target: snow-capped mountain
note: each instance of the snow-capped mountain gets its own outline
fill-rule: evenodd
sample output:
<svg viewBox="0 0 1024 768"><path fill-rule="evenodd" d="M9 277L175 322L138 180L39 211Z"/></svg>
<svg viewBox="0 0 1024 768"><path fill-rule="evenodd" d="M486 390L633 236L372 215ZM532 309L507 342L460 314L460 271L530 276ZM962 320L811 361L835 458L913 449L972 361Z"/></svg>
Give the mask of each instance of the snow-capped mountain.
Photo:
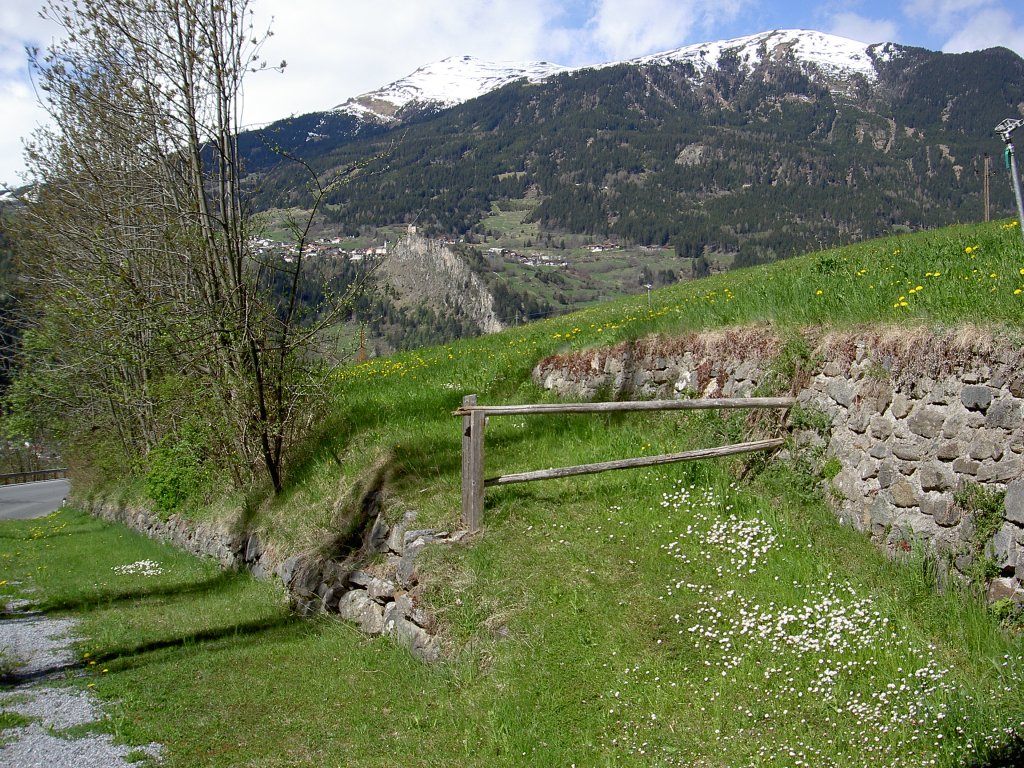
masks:
<svg viewBox="0 0 1024 768"><path fill-rule="evenodd" d="M355 174L343 193L331 197L330 222L356 233L365 228L414 221L425 230L457 236L487 232L489 213L508 199L525 208L541 232L675 248L682 258L734 253L736 263L751 264L831 243L966 220L983 208L981 152L1000 149L992 126L1024 111L1024 59L1004 46L954 55L891 43L867 44L812 31L786 30L684 47L623 62L573 70L551 66L513 67L457 58L421 70L392 87L347 103L359 112L337 110L293 117L239 138L249 172L264 175L258 205L269 208L313 204L305 174L309 167L340 170L373 164L374 173ZM1015 211L1010 184L990 189L990 204L1008 217ZM280 162L287 154L304 159L309 165Z"/></svg>
<svg viewBox="0 0 1024 768"><path fill-rule="evenodd" d="M677 62L690 63L701 73L718 68L723 55L727 53L751 70L765 59L778 59L791 54L795 60L805 66L809 65L830 79L845 79L853 75L861 75L873 80L876 72L871 51L881 46L870 45L844 37L808 30L776 30L749 36L721 41L690 45L675 50L634 59L629 63L644 64L667 64Z"/></svg>
<svg viewBox="0 0 1024 768"><path fill-rule="evenodd" d="M402 109L413 104L441 108L455 106L513 82L524 79L534 82L542 81L554 74L569 71L569 68L545 62L518 64L488 62L471 56L447 58L419 68L410 75L380 89L350 99L334 109L354 115L389 121Z"/></svg>
<svg viewBox="0 0 1024 768"><path fill-rule="evenodd" d="M542 81L556 74L626 64L644 66L690 63L700 76L718 67L726 53L751 71L765 59L794 58L808 74L825 77L838 87L858 75L872 80L876 77L875 60L885 60L897 54L898 48L889 43L872 45L839 36L808 30L774 30L741 38L697 44L625 61L586 67L571 68L545 62L521 64L487 62L471 56L451 57L420 68L408 76L380 89L352 98L334 109L360 117L388 122L394 119L401 110L411 105L440 108L455 106L518 80Z"/></svg>

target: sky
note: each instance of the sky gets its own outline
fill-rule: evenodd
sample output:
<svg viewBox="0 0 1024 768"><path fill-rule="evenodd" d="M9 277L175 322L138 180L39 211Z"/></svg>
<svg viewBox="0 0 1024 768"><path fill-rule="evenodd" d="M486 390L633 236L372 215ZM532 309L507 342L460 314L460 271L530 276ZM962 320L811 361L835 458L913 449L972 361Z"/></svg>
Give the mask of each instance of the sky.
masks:
<svg viewBox="0 0 1024 768"><path fill-rule="evenodd" d="M352 97L391 83L421 66L449 56L470 55L496 62L547 61L572 67L632 58L692 44L787 28L813 29L845 36L865 43L892 42L955 53L1002 45L1024 56L1024 5L1018 0L823 0L802 3L788 0L462 0L253 0L257 28L274 32L263 48L268 63L288 62L283 72L264 71L246 80L244 120L250 127L293 115L332 108ZM45 47L60 35L60 28L38 17L44 0L0 0L0 186L24 183L23 140L45 120L28 71L25 46Z"/></svg>

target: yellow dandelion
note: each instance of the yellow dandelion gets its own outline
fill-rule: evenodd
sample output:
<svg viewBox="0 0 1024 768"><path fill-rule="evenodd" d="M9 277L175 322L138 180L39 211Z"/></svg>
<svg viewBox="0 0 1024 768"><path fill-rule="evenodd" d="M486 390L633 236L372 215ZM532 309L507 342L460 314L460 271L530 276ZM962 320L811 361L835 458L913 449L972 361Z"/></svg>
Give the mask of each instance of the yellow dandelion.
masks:
<svg viewBox="0 0 1024 768"><path fill-rule="evenodd" d="M823 295L823 290L819 289L816 291L816 295L819 296Z"/></svg>
<svg viewBox="0 0 1024 768"><path fill-rule="evenodd" d="M1023 290L1020 288L1014 290L1014 295L1021 295L1024 290Z"/></svg>

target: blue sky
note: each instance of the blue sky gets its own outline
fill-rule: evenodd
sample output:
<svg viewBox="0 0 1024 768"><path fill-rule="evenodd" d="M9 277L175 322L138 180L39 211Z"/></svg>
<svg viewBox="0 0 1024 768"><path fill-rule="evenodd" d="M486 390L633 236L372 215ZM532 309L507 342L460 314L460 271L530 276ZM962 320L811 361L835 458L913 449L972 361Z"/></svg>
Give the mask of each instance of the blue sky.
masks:
<svg viewBox="0 0 1024 768"><path fill-rule="evenodd" d="M272 25L275 33L264 50L269 61L288 60L284 74L262 73L248 80L244 120L252 124L334 106L348 98L389 83L425 64L448 56L468 54L495 61L546 61L575 66L630 58L699 42L747 35L778 28L814 29L842 35L867 43L889 41L955 53L1003 44L1024 56L1024 7L1019 0L860 0L797 3L782 0L518 0L252 0L260 25ZM5 127L0 134L0 183L20 183L22 139L46 118L36 104L23 53L26 44L46 45L60 30L38 18L41 0L0 0L0 109Z"/></svg>

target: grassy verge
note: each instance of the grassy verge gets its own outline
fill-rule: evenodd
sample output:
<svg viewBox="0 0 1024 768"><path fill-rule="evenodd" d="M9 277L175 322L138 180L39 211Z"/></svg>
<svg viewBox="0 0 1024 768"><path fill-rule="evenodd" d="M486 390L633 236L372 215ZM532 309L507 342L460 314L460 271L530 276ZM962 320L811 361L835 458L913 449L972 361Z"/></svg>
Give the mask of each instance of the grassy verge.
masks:
<svg viewBox="0 0 1024 768"><path fill-rule="evenodd" d="M1024 658L1019 637L1003 633L986 608L966 595L935 593L923 560L889 563L858 533L839 527L808 477L774 464L741 487L735 484L739 463L721 461L489 490L483 534L464 547L427 550L422 570L429 600L444 629L450 659L439 667L422 667L386 640L368 640L332 620L293 623L274 590L186 558L171 561L120 530L69 514L31 525L0 527L0 565L41 589L43 605L84 616L91 682L113 708L115 731L130 742L165 742L170 766L394 765L520 766L739 765L1011 765L1021 758L1019 731L1024 721ZM513 331L346 368L334 378L336 406L303 460L292 467L288 492L256 513L255 524L286 552L329 538L334 507L379 463L387 464L386 502L393 512L414 507L423 525L457 526L459 503L459 422L449 414L469 392L487 403L544 400L528 377L542 356L659 333L679 333L745 323L771 323L779 327L972 323L1017 335L1024 306L1024 251L1017 226L995 224L879 241L657 291L651 297L619 301ZM487 474L710 446L737 436L743 424L730 416L633 415L494 418L487 431ZM158 576L113 580L113 567L148 559L168 564Z"/></svg>
<svg viewBox="0 0 1024 768"><path fill-rule="evenodd" d="M16 551L16 573L38 587L42 605L64 606L83 620L82 681L108 701L112 730L128 743L163 742L169 766L393 765L397 754L405 765L541 766L594 765L984 765L1021 756L1015 729L1024 714L1024 665L1019 638L1002 633L983 605L956 594L936 595L920 561L888 562L854 531L839 527L825 506L808 498L785 466L768 469L751 489L738 487L727 466L707 463L502 490L489 500L489 531L471 546L427 551L428 592L445 626L452 659L434 668L421 665L386 639L369 640L332 619L292 621L275 590L241 576L218 577L207 565L67 511L30 528L0 526L0 557ZM124 589L110 589L111 568L136 559L159 563L159 575L127 574ZM41 564L74 562L59 578ZM80 590L107 582L99 599Z"/></svg>

